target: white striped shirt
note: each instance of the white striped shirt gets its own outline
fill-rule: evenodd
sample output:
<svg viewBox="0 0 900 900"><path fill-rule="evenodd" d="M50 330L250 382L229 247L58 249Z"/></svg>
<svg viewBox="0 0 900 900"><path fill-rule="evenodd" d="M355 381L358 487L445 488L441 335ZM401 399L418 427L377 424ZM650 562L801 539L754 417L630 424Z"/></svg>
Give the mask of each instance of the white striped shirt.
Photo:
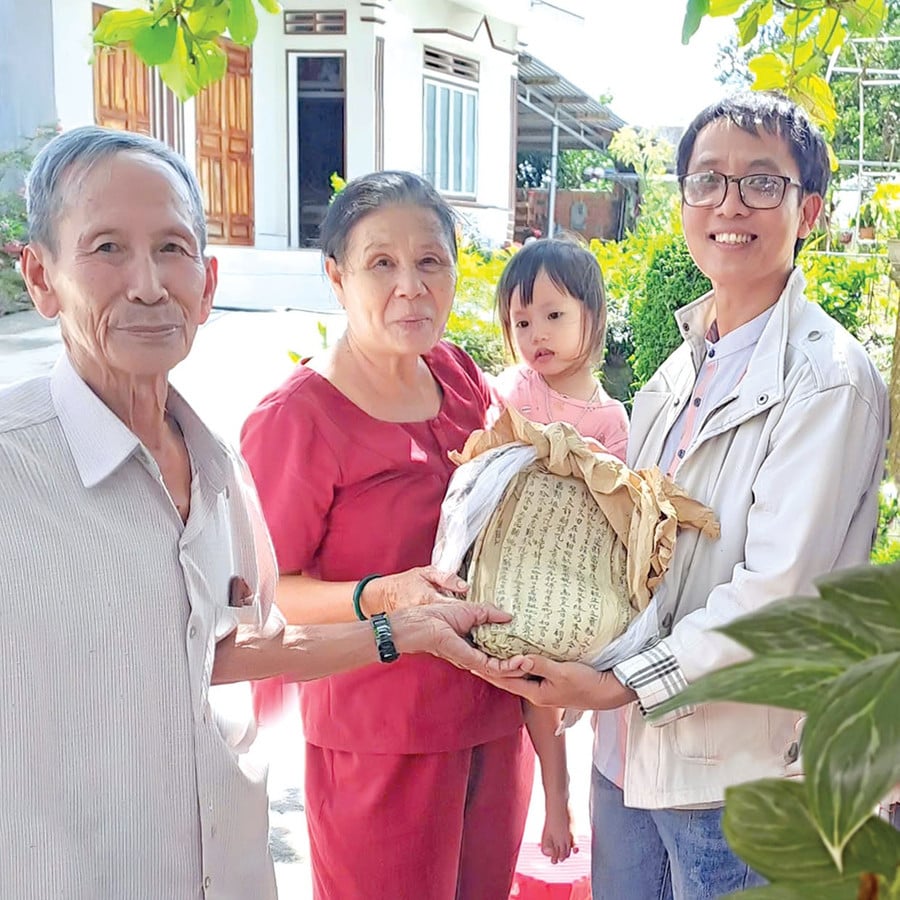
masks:
<svg viewBox="0 0 900 900"><path fill-rule="evenodd" d="M192 461L191 512L183 524L149 452L79 377L64 356L51 374L0 391L0 568L4 584L4 646L0 656L3 700L0 704L0 898L66 898L70 900L264 900L275 897L273 866L268 851L264 772L249 773L219 728L208 695L216 641L242 623L277 626L277 610L270 615L276 570L264 527L235 457L207 429L173 389L166 407L181 427ZM241 575L256 593L251 605L237 609L228 606L229 580Z"/></svg>

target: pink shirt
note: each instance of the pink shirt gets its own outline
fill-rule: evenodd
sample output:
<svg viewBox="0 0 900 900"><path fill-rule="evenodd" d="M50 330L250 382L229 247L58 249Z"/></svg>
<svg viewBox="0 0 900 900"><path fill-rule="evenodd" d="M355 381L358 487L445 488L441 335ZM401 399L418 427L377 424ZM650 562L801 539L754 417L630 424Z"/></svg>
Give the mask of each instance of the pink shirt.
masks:
<svg viewBox="0 0 900 900"><path fill-rule="evenodd" d="M624 461L628 434L628 418L623 404L609 397L599 383L597 398L589 402L569 397L550 388L538 373L523 364L505 370L495 379L494 388L504 404L511 406L531 421L541 424L564 422L571 424L583 436L593 438L603 445L609 452Z"/></svg>
<svg viewBox="0 0 900 900"><path fill-rule="evenodd" d="M442 342L424 357L444 393L438 416L424 421L397 424L372 418L314 370L301 365L277 391L265 398L244 424L241 449L252 471L282 573L300 572L325 581L354 581L373 573L390 574L429 564L443 496L454 467L448 451L460 449L471 431L483 426L492 397L484 376L470 358L458 347ZM380 664L300 685L300 701L305 737L311 744L342 751L391 754L445 752L482 744L515 732L523 722L519 699L448 663L428 655L405 655L391 665Z"/></svg>

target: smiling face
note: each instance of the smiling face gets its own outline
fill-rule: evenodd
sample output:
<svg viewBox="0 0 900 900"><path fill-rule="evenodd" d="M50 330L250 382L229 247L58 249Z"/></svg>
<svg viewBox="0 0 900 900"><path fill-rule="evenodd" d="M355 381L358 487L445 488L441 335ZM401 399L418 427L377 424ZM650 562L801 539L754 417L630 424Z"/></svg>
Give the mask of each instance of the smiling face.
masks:
<svg viewBox="0 0 900 900"><path fill-rule="evenodd" d="M526 365L546 378L565 373L582 362L584 351L585 314L583 303L555 284L545 271L541 270L535 278L531 304L523 306L520 290L515 288L510 299L510 316L511 330L518 355Z"/></svg>
<svg viewBox="0 0 900 900"><path fill-rule="evenodd" d="M198 326L209 317L216 281L215 260L204 260L192 228L189 204L175 174L162 162L142 154L123 152L97 162L86 171L69 171L65 206L56 219L56 253L41 245L31 245L23 259L23 273L38 310L47 317L59 316L63 339L75 368L92 384L112 378L163 377L188 354Z"/></svg>
<svg viewBox="0 0 900 900"><path fill-rule="evenodd" d="M796 186L788 186L782 204L774 209L750 209L742 203L736 183L729 183L726 198L720 206L713 209L682 206L684 232L691 254L699 268L709 277L715 290L760 299L771 305L780 294L793 267L795 242L809 235L823 203L818 195L806 195ZM800 173L786 142L781 136L762 130L756 133L747 132L725 119L718 119L705 126L697 136L687 169L688 173L714 171L737 177L752 174L782 175L799 182Z"/></svg>
<svg viewBox="0 0 900 900"><path fill-rule="evenodd" d="M419 356L431 350L443 334L455 293L456 270L442 225L433 211L415 205L400 204L384 206L364 216L352 227L343 260L326 259L326 271L340 303L347 313L347 333L356 343L373 353L406 356Z"/></svg>

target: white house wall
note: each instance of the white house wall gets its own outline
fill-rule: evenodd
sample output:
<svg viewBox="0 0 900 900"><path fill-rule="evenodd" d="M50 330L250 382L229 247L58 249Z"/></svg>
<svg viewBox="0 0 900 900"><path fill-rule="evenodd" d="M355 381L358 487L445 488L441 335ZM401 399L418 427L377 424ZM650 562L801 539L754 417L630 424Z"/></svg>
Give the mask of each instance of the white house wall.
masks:
<svg viewBox="0 0 900 900"><path fill-rule="evenodd" d="M91 37L92 27L92 3L88 0L53 0L52 7L53 22L54 74L57 112L60 126L65 130L84 125L94 124L93 94L93 71L89 63L93 50ZM134 4L108 2L104 5L126 8Z"/></svg>
<svg viewBox="0 0 900 900"><path fill-rule="evenodd" d="M476 191L474 199L455 203L460 212L485 239L499 244L506 236L510 212L510 185L512 158L511 80L515 75L515 55L496 49L492 44L488 25L481 16L452 3L439 3L432 0L395 0L384 10L388 20L381 30L385 40L385 96L384 103L385 167L423 172L424 83L423 53L426 45L476 60L480 65L478 85L429 72L429 77L466 88L478 88L478 117ZM471 40L445 33L415 33L412 28L445 28L450 31L475 37ZM509 43L516 30L508 23L497 22L495 30L501 31L505 43Z"/></svg>
<svg viewBox="0 0 900 900"><path fill-rule="evenodd" d="M289 134L288 53L346 54L346 177L353 178L375 168L375 109L373 79L376 35L384 37L384 167L423 170L423 48L428 45L479 61L479 84L443 79L478 91L476 195L457 204L463 214L488 240L500 242L506 235L510 211L511 145L511 80L515 74L515 55L492 47L489 24L458 5L438 0L391 0L381 10L353 1L346 3L347 33L343 35L284 35L282 15L259 14L260 30L253 48L254 204L256 245L271 250L289 246L290 205L297 188L289 183L289 152L294 136ZM66 129L93 122L93 74L88 62L91 55L91 0L52 0L55 92L60 125ZM184 130L185 155L194 163L196 134L193 102L185 103ZM512 45L516 27L507 22L493 21L498 45ZM441 33L415 34L413 27L449 28L476 32L473 40ZM300 0L284 3L291 10L334 8L339 6ZM136 4L127 0L105 0L108 7L133 8ZM373 14L386 19L384 24L360 21Z"/></svg>

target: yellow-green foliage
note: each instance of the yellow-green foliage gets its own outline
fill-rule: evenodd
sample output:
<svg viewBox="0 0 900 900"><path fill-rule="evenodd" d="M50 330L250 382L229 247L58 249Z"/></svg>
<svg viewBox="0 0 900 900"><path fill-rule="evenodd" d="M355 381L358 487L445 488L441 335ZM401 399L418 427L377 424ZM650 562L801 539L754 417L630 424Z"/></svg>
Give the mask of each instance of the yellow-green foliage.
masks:
<svg viewBox="0 0 900 900"><path fill-rule="evenodd" d="M494 299L496 286L512 251L503 250L486 253L469 244L460 247L458 258L458 277L456 298L445 332L445 338L461 347L473 358L484 371L495 374L503 368L507 361L504 349L501 329L494 313Z"/></svg>

